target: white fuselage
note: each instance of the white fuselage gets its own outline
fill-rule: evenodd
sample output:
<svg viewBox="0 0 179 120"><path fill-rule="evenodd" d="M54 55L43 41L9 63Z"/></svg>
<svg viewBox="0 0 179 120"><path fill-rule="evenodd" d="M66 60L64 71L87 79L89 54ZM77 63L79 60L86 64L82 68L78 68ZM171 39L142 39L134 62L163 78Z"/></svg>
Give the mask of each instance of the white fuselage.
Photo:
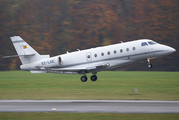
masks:
<svg viewBox="0 0 179 120"><path fill-rule="evenodd" d="M116 44L102 47L98 47L79 51L72 52L49 58L38 61L34 64L35 63L28 64L35 67L31 67L35 69L46 70L45 68L48 68L48 72L60 73L73 74L77 74L94 73L98 72L102 70L109 69L131 63L132 62L138 61L146 59L151 59L164 56L165 55L169 54L175 51L175 49L171 48L171 47L156 43L153 41L146 39L141 39L143 40L139 40L128 42ZM102 66L100 65L105 65L99 69L97 69L97 66ZM24 68L22 64L21 69L27 68L27 66L25 67ZM149 42L153 42L151 44L147 43ZM60 56L60 63L58 60Z"/></svg>

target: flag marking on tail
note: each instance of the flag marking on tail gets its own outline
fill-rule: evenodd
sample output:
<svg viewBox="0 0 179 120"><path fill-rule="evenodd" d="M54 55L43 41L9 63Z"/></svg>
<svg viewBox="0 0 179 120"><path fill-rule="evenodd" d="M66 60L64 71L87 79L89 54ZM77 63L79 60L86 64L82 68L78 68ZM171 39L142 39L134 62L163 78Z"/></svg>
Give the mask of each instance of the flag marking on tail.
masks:
<svg viewBox="0 0 179 120"><path fill-rule="evenodd" d="M27 47L27 45L25 45L24 44L23 49L26 49Z"/></svg>

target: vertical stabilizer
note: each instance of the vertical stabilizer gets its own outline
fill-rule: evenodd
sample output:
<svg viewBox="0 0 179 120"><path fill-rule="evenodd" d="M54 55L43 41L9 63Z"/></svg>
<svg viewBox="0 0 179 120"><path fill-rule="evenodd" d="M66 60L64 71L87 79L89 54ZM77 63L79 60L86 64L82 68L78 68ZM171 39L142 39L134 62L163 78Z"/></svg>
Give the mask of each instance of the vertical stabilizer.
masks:
<svg viewBox="0 0 179 120"><path fill-rule="evenodd" d="M22 63L23 64L27 64L32 63L45 58L49 58L49 55L41 55L36 51L27 43L19 36L13 36L15 37L10 37L13 44L20 59Z"/></svg>

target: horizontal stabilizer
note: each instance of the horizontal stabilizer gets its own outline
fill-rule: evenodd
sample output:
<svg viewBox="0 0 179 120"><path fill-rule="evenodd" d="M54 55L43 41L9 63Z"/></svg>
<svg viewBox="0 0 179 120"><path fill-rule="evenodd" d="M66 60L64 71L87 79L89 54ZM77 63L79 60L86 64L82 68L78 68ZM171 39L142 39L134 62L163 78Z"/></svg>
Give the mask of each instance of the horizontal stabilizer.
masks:
<svg viewBox="0 0 179 120"><path fill-rule="evenodd" d="M28 56L32 56L36 54L32 53L28 53L30 54L21 55L17 55L5 56L2 58L8 58L15 57Z"/></svg>

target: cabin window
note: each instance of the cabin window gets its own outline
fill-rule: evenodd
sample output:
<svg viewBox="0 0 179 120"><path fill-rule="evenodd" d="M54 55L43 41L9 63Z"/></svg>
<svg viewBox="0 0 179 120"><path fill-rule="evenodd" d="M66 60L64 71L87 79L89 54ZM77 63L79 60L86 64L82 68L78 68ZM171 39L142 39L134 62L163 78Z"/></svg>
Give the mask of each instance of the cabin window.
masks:
<svg viewBox="0 0 179 120"><path fill-rule="evenodd" d="M97 57L97 54L93 55L96 57Z"/></svg>
<svg viewBox="0 0 179 120"><path fill-rule="evenodd" d="M127 48L126 50L128 53L129 49L129 48Z"/></svg>
<svg viewBox="0 0 179 120"><path fill-rule="evenodd" d="M101 56L104 56L104 53L101 53Z"/></svg>
<svg viewBox="0 0 179 120"><path fill-rule="evenodd" d="M147 46L149 45L145 42L141 43L141 46Z"/></svg>
<svg viewBox="0 0 179 120"><path fill-rule="evenodd" d="M110 55L110 51L108 51L107 54Z"/></svg>
<svg viewBox="0 0 179 120"><path fill-rule="evenodd" d="M114 50L114 54L118 53L116 52L118 51Z"/></svg>
<svg viewBox="0 0 179 120"><path fill-rule="evenodd" d="M133 47L133 51L134 50L137 48Z"/></svg>
<svg viewBox="0 0 179 120"><path fill-rule="evenodd" d="M120 50L121 54L123 51L121 48Z"/></svg>
<svg viewBox="0 0 179 120"><path fill-rule="evenodd" d="M90 59L90 55L88 55L87 58Z"/></svg>

